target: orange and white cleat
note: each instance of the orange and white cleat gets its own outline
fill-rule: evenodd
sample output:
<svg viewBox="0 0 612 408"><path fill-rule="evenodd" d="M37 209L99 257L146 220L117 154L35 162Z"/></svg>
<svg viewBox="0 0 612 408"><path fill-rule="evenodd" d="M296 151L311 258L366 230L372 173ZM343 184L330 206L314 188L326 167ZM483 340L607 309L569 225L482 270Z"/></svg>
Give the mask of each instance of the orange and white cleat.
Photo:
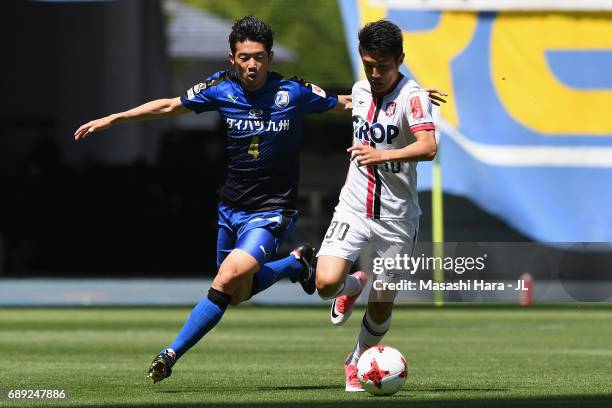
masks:
<svg viewBox="0 0 612 408"><path fill-rule="evenodd" d="M360 291L355 295L351 296L343 295L336 298L332 303L330 315L332 324L336 326L341 326L350 318L354 305L364 288L368 280L367 275L361 271L357 271L351 275L356 277L360 280L361 287Z"/></svg>
<svg viewBox="0 0 612 408"><path fill-rule="evenodd" d="M358 379L357 372L358 374L357 364L349 364L352 354L351 352L345 361L344 369L345 375L345 391L350 392L357 392L366 391L362 387Z"/></svg>

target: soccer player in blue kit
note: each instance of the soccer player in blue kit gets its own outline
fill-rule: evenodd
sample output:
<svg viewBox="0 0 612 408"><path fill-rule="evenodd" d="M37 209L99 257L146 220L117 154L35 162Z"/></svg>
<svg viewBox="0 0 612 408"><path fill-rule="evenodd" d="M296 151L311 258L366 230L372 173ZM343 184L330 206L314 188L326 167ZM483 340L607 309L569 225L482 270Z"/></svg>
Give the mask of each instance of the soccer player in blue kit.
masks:
<svg viewBox="0 0 612 408"><path fill-rule="evenodd" d="M300 283L307 294L315 292L314 251L308 244L301 245L285 258L271 262L287 232L291 229L297 217L296 204L299 173L299 152L302 122L305 114L324 112L335 108L341 110L350 109L351 97L328 94L317 86L296 78L288 79L268 69L273 57L273 34L268 25L252 16L236 21L229 36L230 52L229 59L234 71L220 71L188 90L182 97L155 100L124 112L113 114L84 124L73 134L77 141L117 123L162 118L193 112L218 111L224 120L229 160L226 180L219 192L217 254L217 274L207 295L195 306L175 340L154 359L148 370L148 376L154 383L170 376L175 362L219 322L228 306L237 304L264 290L285 277Z"/></svg>

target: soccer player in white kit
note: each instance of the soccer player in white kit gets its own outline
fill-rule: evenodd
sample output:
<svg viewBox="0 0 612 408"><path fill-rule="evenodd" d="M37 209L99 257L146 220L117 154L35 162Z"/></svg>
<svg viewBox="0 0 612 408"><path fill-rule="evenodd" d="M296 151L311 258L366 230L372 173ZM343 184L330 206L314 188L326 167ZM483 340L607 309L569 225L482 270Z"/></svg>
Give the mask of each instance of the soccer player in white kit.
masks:
<svg viewBox="0 0 612 408"><path fill-rule="evenodd" d="M334 325L343 325L350 316L355 302L368 281L367 275L360 271L349 274L352 265L364 248L371 246L374 256L394 258L398 255L411 255L416 241L420 211L416 187L416 166L418 161L430 161L435 157L437 149L431 112L431 103L426 92L413 80L402 75L399 70L404 58L402 33L399 27L387 20L380 20L363 26L359 33L359 50L367 79L357 82L352 89L353 146L347 150L352 154L346 183L342 189L334 215L317 256L316 285L320 296L325 299L334 299L331 310L331 320ZM377 290L372 287L357 343L344 364L347 391L363 391L357 378L357 361L365 350L379 343L390 327L393 304L396 292ZM373 278L385 282L393 282L402 278L402 271L388 270Z"/></svg>

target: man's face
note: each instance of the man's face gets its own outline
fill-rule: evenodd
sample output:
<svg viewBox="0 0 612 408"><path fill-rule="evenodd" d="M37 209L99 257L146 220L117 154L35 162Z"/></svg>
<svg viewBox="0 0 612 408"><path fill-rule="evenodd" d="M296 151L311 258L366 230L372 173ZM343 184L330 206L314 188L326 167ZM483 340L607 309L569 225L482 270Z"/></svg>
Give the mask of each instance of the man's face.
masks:
<svg viewBox="0 0 612 408"><path fill-rule="evenodd" d="M236 70L244 87L248 90L253 91L263 86L266 81L267 77L268 68L272 60L272 52L268 53L263 43L246 40L247 41L235 43L235 54L229 54L230 62Z"/></svg>
<svg viewBox="0 0 612 408"><path fill-rule="evenodd" d="M374 93L386 93L395 85L400 75L399 70L404 58L404 54L400 55L399 57L383 55L375 53L369 53L364 50L361 54L362 61L367 78Z"/></svg>

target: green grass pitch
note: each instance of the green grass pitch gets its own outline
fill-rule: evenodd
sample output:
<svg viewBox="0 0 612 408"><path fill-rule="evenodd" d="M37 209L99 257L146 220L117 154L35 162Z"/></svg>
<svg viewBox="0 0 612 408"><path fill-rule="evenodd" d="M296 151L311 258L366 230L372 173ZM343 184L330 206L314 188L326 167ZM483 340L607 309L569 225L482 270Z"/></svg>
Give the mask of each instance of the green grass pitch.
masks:
<svg viewBox="0 0 612 408"><path fill-rule="evenodd" d="M118 308L0 309L0 388L3 394L0 406L47 407L82 406L155 407L318 407L612 407L612 308L606 306L516 307L435 307L409 306L396 308L393 326L384 342L401 350L409 363L409 377L405 387L393 397L374 397L364 393L350 394L343 391L342 361L355 342L362 311L356 311L346 327L336 328L329 323L327 308L270 308L241 306L228 311L219 326L178 362L171 377L153 386L145 382L145 371L154 355L175 336L190 310L185 308ZM66 389L69 395L65 401L7 401L8 389L37 389Z"/></svg>

